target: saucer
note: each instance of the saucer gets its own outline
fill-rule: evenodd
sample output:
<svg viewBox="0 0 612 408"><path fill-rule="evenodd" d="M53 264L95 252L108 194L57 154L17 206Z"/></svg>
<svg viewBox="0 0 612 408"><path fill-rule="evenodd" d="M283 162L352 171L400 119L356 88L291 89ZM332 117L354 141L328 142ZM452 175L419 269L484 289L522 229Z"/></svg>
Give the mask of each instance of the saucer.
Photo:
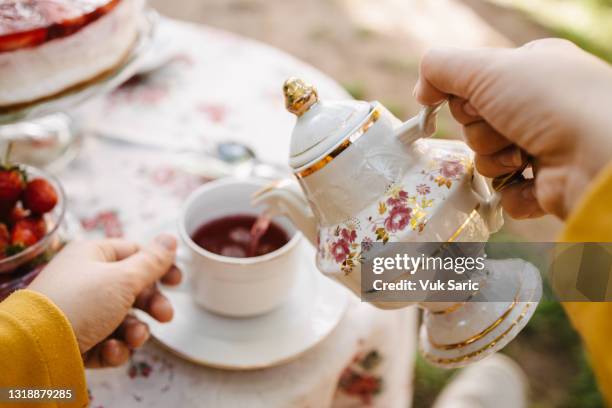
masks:
<svg viewBox="0 0 612 408"><path fill-rule="evenodd" d="M229 370L253 370L279 365L293 360L325 339L341 320L347 305L348 298L346 290L319 272L315 264L315 250L304 239L299 248L303 262L296 266L299 270L297 280L287 301L275 310L263 315L247 318L228 318L207 311L195 303L191 295L189 271L183 269L184 276L183 283L175 288L163 287L162 291L172 303L175 311L173 320L168 323L159 323L141 311L136 311L137 317L148 324L152 336L163 346L180 357L197 364ZM170 221L151 234L147 234L147 239L160 232L176 233L176 222ZM180 265L185 253L185 247L180 242L176 261Z"/></svg>

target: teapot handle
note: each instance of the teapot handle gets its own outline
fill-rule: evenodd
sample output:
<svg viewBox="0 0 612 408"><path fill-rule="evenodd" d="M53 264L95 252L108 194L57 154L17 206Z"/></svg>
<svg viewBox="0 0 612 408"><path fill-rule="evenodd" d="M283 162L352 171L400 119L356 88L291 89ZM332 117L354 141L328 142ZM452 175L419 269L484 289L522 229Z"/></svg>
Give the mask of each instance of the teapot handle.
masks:
<svg viewBox="0 0 612 408"><path fill-rule="evenodd" d="M436 105L430 106L424 106L420 111L418 115L401 124L395 131L396 137L403 143L407 145L411 144L416 140L423 137L428 137L434 134L436 129L436 119L438 111L442 108L446 101L444 101Z"/></svg>
<svg viewBox="0 0 612 408"><path fill-rule="evenodd" d="M500 229L503 223L503 219L501 216L501 192L507 187L516 183L519 183L525 180L523 173L526 168L532 164L532 159L528 158L520 168L512 172L493 178L492 183L491 183L493 191L489 198L483 201L479 207L479 211L484 220L490 232L495 232Z"/></svg>
<svg viewBox="0 0 612 408"><path fill-rule="evenodd" d="M436 105L430 106L425 106L420 112L418 116L419 120L419 129L425 137L430 137L435 133L436 129L436 124L437 114L444 105L446 101L444 101Z"/></svg>

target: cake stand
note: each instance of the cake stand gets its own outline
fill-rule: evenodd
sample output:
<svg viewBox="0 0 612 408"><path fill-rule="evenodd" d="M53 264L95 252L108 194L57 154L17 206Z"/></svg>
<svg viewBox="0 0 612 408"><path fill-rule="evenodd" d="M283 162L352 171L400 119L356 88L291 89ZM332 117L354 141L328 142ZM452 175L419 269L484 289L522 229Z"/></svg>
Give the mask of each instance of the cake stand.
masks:
<svg viewBox="0 0 612 408"><path fill-rule="evenodd" d="M139 30L138 38L130 53L122 64L108 74L85 85L59 94L53 97L14 108L4 109L0 108L0 139L4 149L12 148L12 156L16 162L22 162L44 168L52 173L60 170L76 157L83 137L78 130L78 122L66 112L91 98L112 91L137 73L150 50L159 15L151 9L145 11Z"/></svg>

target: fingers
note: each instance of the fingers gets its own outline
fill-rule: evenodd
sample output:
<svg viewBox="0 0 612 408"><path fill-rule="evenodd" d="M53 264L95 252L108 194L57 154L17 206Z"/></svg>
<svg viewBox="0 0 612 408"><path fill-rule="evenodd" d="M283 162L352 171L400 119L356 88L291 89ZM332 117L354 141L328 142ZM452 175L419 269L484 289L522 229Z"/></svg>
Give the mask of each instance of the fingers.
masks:
<svg viewBox="0 0 612 408"><path fill-rule="evenodd" d="M463 131L465 140L472 150L481 155L491 155L504 149L512 145L510 141L494 129L485 121L477 121L463 127Z"/></svg>
<svg viewBox="0 0 612 408"><path fill-rule="evenodd" d="M159 290L156 284L152 284L142 290L136 299L134 306L146 312L160 322L167 322L173 319L173 308L170 302ZM173 285L180 283L182 277L180 271L176 266L172 266L168 272L162 277L161 281L166 284Z"/></svg>
<svg viewBox="0 0 612 408"><path fill-rule="evenodd" d="M84 360L86 367L91 368L113 367L125 364L128 360L133 350L138 348L145 344L150 336L149 330L147 325L139 320L134 316L129 314L113 334L112 338L107 339L95 346L84 355Z"/></svg>
<svg viewBox="0 0 612 408"><path fill-rule="evenodd" d="M133 274L136 293L138 293L144 288L152 284L164 276L173 266L177 244L176 240L173 236L166 234L162 234L155 238L153 242L127 258L121 261L122 265L129 273Z"/></svg>
<svg viewBox="0 0 612 408"><path fill-rule="evenodd" d="M523 219L539 217L545 215L546 213L539 204L536 198L534 180L527 180L518 184L510 185L501 192L502 195L501 204L507 214L516 219Z"/></svg>
<svg viewBox="0 0 612 408"><path fill-rule="evenodd" d="M122 260L134 254L139 250L139 246L134 242L123 239L103 239L105 240L94 241L93 243L95 248L99 255L99 260L106 262L113 262Z"/></svg>
<svg viewBox="0 0 612 408"><path fill-rule="evenodd" d="M511 145L510 141L494 129L488 122L484 121L475 108L469 102L462 98L456 97L450 97L449 102L449 107L451 112L456 120L463 125L464 136L468 145L477 153L483 155L490 155Z"/></svg>
<svg viewBox="0 0 612 408"><path fill-rule="evenodd" d="M156 285L151 285L143 290L137 297L134 305L135 307L144 311L160 322L167 322L173 319L173 308L170 302L159 290Z"/></svg>
<svg viewBox="0 0 612 408"><path fill-rule="evenodd" d="M564 197L567 193L567 181L568 173L561 168L550 168L540 169L536 166L535 172L536 176L535 181L538 201L543 209L548 213L553 214L562 219L566 218L568 214L567 208L564 203L566 202Z"/></svg>
<svg viewBox="0 0 612 408"><path fill-rule="evenodd" d="M170 302L164 295L157 291L149 301L149 306L147 311L152 317L161 322L168 322L172 320L173 316L173 308Z"/></svg>
<svg viewBox="0 0 612 408"><path fill-rule="evenodd" d="M492 178L509 173L520 168L525 158L521 150L515 146L510 146L500 151L490 155L483 155L477 154L475 157L475 165L478 172L484 176Z"/></svg>
<svg viewBox="0 0 612 408"><path fill-rule="evenodd" d="M175 266L173 265L167 273L161 278L161 282L166 285L170 285L173 286L177 285L181 282L182 278L182 274L180 270Z"/></svg>
<svg viewBox="0 0 612 408"><path fill-rule="evenodd" d="M475 122L483 121L479 114L473 106L465 99L459 97L453 96L449 96L449 108L454 118L461 124L465 126Z"/></svg>
<svg viewBox="0 0 612 408"><path fill-rule="evenodd" d="M546 38L542 39L538 39L525 44L520 48L529 49L539 49L543 48L556 49L563 49L576 48L576 45L572 42L568 40L559 38Z"/></svg>
<svg viewBox="0 0 612 408"><path fill-rule="evenodd" d="M448 95L442 91L438 89L433 85L427 81L427 79L421 76L418 80L415 86L414 90L414 94L418 102L423 105L427 106L431 106L436 105L441 102L447 99Z"/></svg>
<svg viewBox="0 0 612 408"><path fill-rule="evenodd" d="M482 69L497 58L501 50L487 49L474 49L436 48L427 52L421 61L419 82L414 92L419 103L426 105L432 105L441 101L448 95L454 95L469 100L477 84L481 81Z"/></svg>
<svg viewBox="0 0 612 408"><path fill-rule="evenodd" d="M85 366L89 368L94 368L113 367L121 365L127 362L130 356L130 351L126 344L116 339L107 339L90 350L85 354L84 359Z"/></svg>
<svg viewBox="0 0 612 408"><path fill-rule="evenodd" d="M134 316L128 315L115 332L113 336L123 341L130 350L136 349L142 346L150 338L150 333L147 325L139 320Z"/></svg>

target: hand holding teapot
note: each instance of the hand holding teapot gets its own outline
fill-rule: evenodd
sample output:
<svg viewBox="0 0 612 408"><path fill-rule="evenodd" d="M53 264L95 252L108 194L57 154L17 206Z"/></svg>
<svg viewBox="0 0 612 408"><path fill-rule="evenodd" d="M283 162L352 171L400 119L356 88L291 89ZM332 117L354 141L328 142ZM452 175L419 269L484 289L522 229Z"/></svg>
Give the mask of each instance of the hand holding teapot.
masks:
<svg viewBox="0 0 612 408"><path fill-rule="evenodd" d="M402 122L378 102L320 100L315 88L296 78L289 78L283 88L287 109L298 117L291 139L289 162L296 180L282 180L258 192L253 199L254 205L264 204L271 213L287 215L317 249L317 265L321 272L343 284L357 294L361 293L361 254L364 246L374 243L403 242L485 242L503 223L498 194L492 194L484 177L474 171L473 153L464 142L429 138L435 131L435 117L441 105L424 107L416 117ZM522 307L540 296L541 287L537 272L528 285L516 289L518 302L473 303L458 307L444 303L420 303L426 310L425 325L421 332L421 345L427 358L435 364L448 367L468 364L502 347L521 330L533 312ZM384 308L406 307L407 302L381 302L374 305ZM517 173L504 178L502 184L510 182L521 174ZM498 284L510 284L507 277L497 280Z"/></svg>
<svg viewBox="0 0 612 408"><path fill-rule="evenodd" d="M535 178L503 190L502 203L507 214L518 219L538 217L548 213L564 219L572 212L591 183L612 158L612 147L609 130L612 126L612 120L608 109L597 109L612 105L612 70L608 64L566 40L556 39L544 39L531 42L519 48L493 48L471 49L441 48L430 50L421 61L420 80L415 89L417 101L424 104L435 104L448 98L451 112L456 120L462 124L466 142L476 152L475 165L479 172L488 177L494 177L520 167L520 161L532 156L535 163Z"/></svg>

